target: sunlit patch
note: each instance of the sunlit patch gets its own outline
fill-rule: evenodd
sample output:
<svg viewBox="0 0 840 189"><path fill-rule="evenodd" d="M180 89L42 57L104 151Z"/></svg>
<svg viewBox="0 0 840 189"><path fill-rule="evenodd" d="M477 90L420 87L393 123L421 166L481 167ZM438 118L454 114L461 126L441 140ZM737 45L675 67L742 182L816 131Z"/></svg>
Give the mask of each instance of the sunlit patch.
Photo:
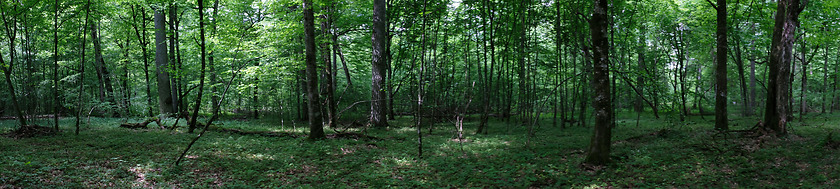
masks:
<svg viewBox="0 0 840 189"><path fill-rule="evenodd" d="M350 148L340 148L340 151L341 149L343 155L354 153L357 150Z"/></svg>
<svg viewBox="0 0 840 189"><path fill-rule="evenodd" d="M276 158L272 155L268 155L259 153L255 154L245 154L244 157L248 159L255 160L273 160Z"/></svg>
<svg viewBox="0 0 840 189"><path fill-rule="evenodd" d="M135 187L147 187L147 188L155 185L154 181L148 178L148 173L159 171L159 169L154 169L149 166L151 165L143 165L137 164L136 166L129 168L129 172L133 173L135 177L136 178L134 183L131 184Z"/></svg>

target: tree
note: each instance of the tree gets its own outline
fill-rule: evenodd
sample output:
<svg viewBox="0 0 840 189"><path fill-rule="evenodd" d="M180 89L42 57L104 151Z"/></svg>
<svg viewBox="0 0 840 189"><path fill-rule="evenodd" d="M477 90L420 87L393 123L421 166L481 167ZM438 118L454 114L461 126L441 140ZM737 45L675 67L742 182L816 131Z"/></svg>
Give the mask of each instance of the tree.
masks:
<svg viewBox="0 0 840 189"><path fill-rule="evenodd" d="M141 49L144 69L144 76L146 85L145 90L146 88L147 112L147 116L152 117L154 113L152 108L153 100L152 102L151 83L149 75L148 51L148 47L149 41L145 27L148 19L145 11L145 7L141 6L139 11L134 8L138 5L131 5L132 21L132 27L134 31Z"/></svg>
<svg viewBox="0 0 840 189"><path fill-rule="evenodd" d="M372 93L371 102L371 110L370 121L373 126L379 128L388 126L386 114L386 103L387 91L385 91L386 68L387 58L386 50L387 46L387 19L386 0L374 0L373 15L372 52L372 82L371 89Z"/></svg>
<svg viewBox="0 0 840 189"><path fill-rule="evenodd" d="M0 7L2 10L0 13L5 31L5 36L8 40L10 58L8 63L5 62L0 52L0 68L5 75L5 79L11 98L17 119L22 127L28 126L27 121L23 113L19 104L14 86L12 82L12 73L15 61L15 45L17 32L16 25L17 19L15 13L18 9L17 4L10 6L4 0Z"/></svg>
<svg viewBox="0 0 840 189"><path fill-rule="evenodd" d="M198 124L197 121L198 113L200 109L205 81L206 58L207 56L206 50L205 29L205 25L204 0L198 0L199 23L200 37L199 45L200 49L200 65L199 78L198 93L196 98L192 115L189 122L188 133L193 133Z"/></svg>
<svg viewBox="0 0 840 189"><path fill-rule="evenodd" d="M312 0L304 0L303 5L304 20L305 46L306 85L308 104L308 109L310 133L308 137L309 140L319 140L325 138L325 135L323 129L322 118L320 108L320 102L318 88L318 79L316 57L315 32L314 25L314 16Z"/></svg>
<svg viewBox="0 0 840 189"><path fill-rule="evenodd" d="M113 103L113 86L112 86L110 74L105 64L103 56L102 49L101 41L99 31L99 21L90 24L91 32L91 38L94 48L94 59L97 78L99 82L98 86L99 96L101 102L108 102Z"/></svg>
<svg viewBox="0 0 840 189"><path fill-rule="evenodd" d="M608 42L607 33L611 25L609 22L608 7L607 0L594 0L592 16L589 21L592 40L593 50L592 54L594 63L592 83L594 90L593 96L594 100L592 104L594 111L595 122L594 131L587 153L585 163L596 165L604 165L609 162L609 157L611 141L611 129L613 125L612 120L613 110L610 89L609 71L610 67L609 52L610 47Z"/></svg>
<svg viewBox="0 0 840 189"><path fill-rule="evenodd" d="M727 101L727 61L728 46L727 41L727 4L726 0L717 0L717 7L710 0L709 2L717 12L717 20L716 39L717 43L716 54L715 77L715 129L720 130L728 130Z"/></svg>
<svg viewBox="0 0 840 189"><path fill-rule="evenodd" d="M791 70L790 66L792 55L793 44L796 39L796 29L799 24L798 15L803 11L806 4L798 0L779 0L777 6L773 35L769 57L768 66L768 82L767 99L765 109L765 115L763 124L763 128L773 132L778 136L782 136L786 134L786 125L790 118L791 85L790 74Z"/></svg>
<svg viewBox="0 0 840 189"><path fill-rule="evenodd" d="M154 10L155 40L155 47L156 51L155 54L156 72L158 87L157 89L158 93L158 103L160 114L168 114L175 113L175 106L171 89L169 72L167 70L169 67L169 56L167 50L167 45L166 28L164 11L161 7Z"/></svg>

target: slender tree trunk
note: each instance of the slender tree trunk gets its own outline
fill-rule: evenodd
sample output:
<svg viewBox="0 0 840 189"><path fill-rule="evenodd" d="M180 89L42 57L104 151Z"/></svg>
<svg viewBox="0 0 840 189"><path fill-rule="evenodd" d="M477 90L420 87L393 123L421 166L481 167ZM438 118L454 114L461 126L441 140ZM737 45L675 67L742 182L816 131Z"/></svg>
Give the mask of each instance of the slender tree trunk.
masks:
<svg viewBox="0 0 840 189"><path fill-rule="evenodd" d="M611 140L611 129L613 125L612 120L613 109L611 100L609 76L610 63L609 56L609 46L607 36L607 30L612 27L608 21L609 15L607 0L594 0L593 13L590 22L590 26L593 48L593 58L595 62L593 69L593 78L592 82L594 90L594 100L593 105L595 120L594 133L592 137L585 161L586 163L596 165L605 165L610 161L609 159Z"/></svg>
<svg viewBox="0 0 840 189"><path fill-rule="evenodd" d="M21 108L20 103L17 99L17 95L13 84L11 76L14 69L15 58L16 52L15 53L16 45L15 45L17 34L17 19L16 15L7 15L14 13L9 13L5 11L0 12L4 26L7 40L9 38L9 53L10 59L8 65L3 59L0 52L0 69L4 72L6 83L9 89L9 92L13 102L13 104L17 118L22 127L28 126L27 121L25 117ZM11 12L18 12L17 5L16 3L12 8ZM11 18L6 17L10 16Z"/></svg>
<svg viewBox="0 0 840 189"><path fill-rule="evenodd" d="M800 121L802 121L805 114L807 114L808 109L807 104L806 96L807 86L808 75L807 71L808 65L810 62L810 60L806 60L806 44L804 39L801 44L801 72L801 77L800 100ZM804 33L803 31L803 35L804 37Z"/></svg>
<svg viewBox="0 0 840 189"><path fill-rule="evenodd" d="M728 51L727 30L727 4L726 0L717 0L717 27L716 34L717 38L716 67L715 82L716 80L715 105L715 129L720 130L728 130L727 95L728 91L727 82L727 55ZM701 109L703 107L697 107Z"/></svg>
<svg viewBox="0 0 840 189"><path fill-rule="evenodd" d="M123 56L124 60L122 63L122 74L120 79L122 91L122 97L121 101L123 105L124 111L126 116L131 116L131 104L130 100L131 98L130 91L128 83L129 79L129 70L128 68L131 61L127 60L130 58L129 53L130 52L129 48L131 47L130 42L130 37L126 34L125 42L124 46L117 43L123 51Z"/></svg>
<svg viewBox="0 0 840 189"><path fill-rule="evenodd" d="M485 77L485 81L483 83L484 87L483 88L484 92L483 93L482 107L483 109L480 122L477 129L476 133L486 133L487 129L486 129L489 116L491 109L491 100L492 102L491 92L493 88L493 68L495 64L495 59L493 33L494 32L492 15L493 13L491 12L492 8L489 0L484 0L483 4L485 8L482 12L484 14L482 17L482 23L486 19L488 20L487 24L489 27L489 34L487 30L488 26L482 27L483 31L484 51L484 64L483 69ZM489 71L487 63L488 59L487 54L488 49L487 44L488 40L490 44L490 51L491 55L489 59L490 63ZM488 39L488 33L490 38Z"/></svg>
<svg viewBox="0 0 840 189"><path fill-rule="evenodd" d="M319 140L325 138L325 135L323 129L322 119L319 105L320 105L318 86L318 81L316 57L316 53L314 21L313 5L312 0L304 0L303 4L305 43L306 54L305 52L306 71L308 107L310 133L308 137L309 140Z"/></svg>
<svg viewBox="0 0 840 189"><path fill-rule="evenodd" d="M775 23L768 66L769 71L768 78L768 91L765 110L764 128L774 132L780 136L786 134L786 126L789 119L790 109L790 63L792 55L792 50L795 37L799 14L803 11L805 4L800 3L800 0L780 0L777 6L777 10L775 18Z"/></svg>
<svg viewBox="0 0 840 189"><path fill-rule="evenodd" d="M647 71L647 66L645 61L646 49L647 45L646 44L646 28L644 24L640 24L639 33L639 41L637 49L638 59L637 57L638 63L638 68L636 80L636 84L638 87L638 94L636 98L635 97L634 109L637 113L644 111L643 98L644 90L646 85L645 76L650 75Z"/></svg>
<svg viewBox="0 0 840 189"><path fill-rule="evenodd" d="M86 12L85 17L83 21L84 22L81 36L82 36L81 47L81 61L79 62L80 70L79 88L76 108L77 108L75 123L75 134L78 135L80 130L80 118L84 110L82 101L84 92L85 68L85 62L86 55L85 57L86 45L86 35L89 17L90 15L90 0L88 0L85 6Z"/></svg>
<svg viewBox="0 0 840 189"><path fill-rule="evenodd" d="M330 57L330 47L329 42L325 41L320 43L321 49L321 56L324 66L324 72L322 73L325 79L323 89L322 89L325 94L326 102L325 107L327 119L326 118L327 126L331 128L335 128L337 123L336 116L336 103L334 95L335 87L334 73L333 64ZM330 39L330 31L332 30L330 21L332 16L330 10L328 10L328 14L322 15L322 22L320 23L321 31L321 35L323 35L325 39Z"/></svg>
<svg viewBox="0 0 840 189"><path fill-rule="evenodd" d="M828 82L828 76L829 78L828 70L829 60L828 55L829 57L828 51L828 47L827 45L824 49L824 54L823 75L823 83L824 87L822 89L822 98L821 103L822 101L821 112L823 114L825 114L828 106L830 105L830 101L827 101L828 99L827 91L829 83Z"/></svg>
<svg viewBox="0 0 840 189"><path fill-rule="evenodd" d="M53 75L53 80L52 93L54 102L53 103L53 108L54 130L59 131L59 124L58 124L60 112L60 97L58 91L60 81L58 75L58 39L58 31L60 28L58 20L59 16L59 8L60 4L59 0L56 0L54 5L55 10L54 14L53 43L53 63L52 67Z"/></svg>
<svg viewBox="0 0 840 189"><path fill-rule="evenodd" d="M145 31L147 17L146 19L145 7L141 6L139 12L137 12L135 7L136 5L132 5L131 8L133 22L132 26L138 39L138 42L141 48L144 65L144 75L146 87L147 103L147 116L153 118L154 114L152 106L153 105L151 89L150 85L151 85L149 74L148 52L147 51L149 41L148 40L146 30ZM138 22L137 17L140 13L140 19ZM142 36L141 33L141 29L142 31Z"/></svg>
<svg viewBox="0 0 840 189"><path fill-rule="evenodd" d="M170 33L168 39L169 44L168 48L169 52L169 64L173 74L170 78L171 91L172 101L172 106L173 112L180 112L180 89L179 79L183 74L180 72L178 60L176 57L177 52L176 49L178 30L176 26L177 20L177 3L172 3L169 6L168 14L169 12L169 20L168 24Z"/></svg>
<svg viewBox="0 0 840 189"><path fill-rule="evenodd" d="M747 104L748 104L748 108L747 109L748 115L753 115L755 112L757 94L756 91L756 78L755 73L756 75L756 68L755 70L756 64L755 55L752 53L750 53L750 62L749 85L749 96ZM755 46L754 41L751 41L750 44L751 52L755 52Z"/></svg>
<svg viewBox="0 0 840 189"><path fill-rule="evenodd" d="M200 49L200 65L199 80L198 93L195 99L194 107L192 115L189 122L188 133L193 133L198 124L197 123L198 112L199 112L203 95L205 80L206 59L207 55L206 50L205 29L205 25L204 0L198 0L199 23L200 37L199 45Z"/></svg>
<svg viewBox="0 0 840 189"><path fill-rule="evenodd" d="M215 49L212 49L216 46L214 44L213 46L214 40L211 40L211 48L209 54L207 58L209 68L210 80L210 94L212 102L218 102L220 97L219 98L218 84L217 86L218 80L217 71L215 61ZM211 39L216 37L217 33L218 13L219 0L215 0L213 6L212 20L210 22L211 28L210 35ZM220 109L220 104L215 103L211 103L211 111L215 112ZM239 99L241 102L241 95L239 95Z"/></svg>

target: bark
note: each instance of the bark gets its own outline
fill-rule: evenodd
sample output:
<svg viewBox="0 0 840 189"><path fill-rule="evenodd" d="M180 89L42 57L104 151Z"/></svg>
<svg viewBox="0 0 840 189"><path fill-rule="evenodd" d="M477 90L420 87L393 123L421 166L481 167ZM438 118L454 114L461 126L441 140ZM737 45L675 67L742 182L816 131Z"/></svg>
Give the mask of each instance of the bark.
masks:
<svg viewBox="0 0 840 189"><path fill-rule="evenodd" d="M330 57L330 47L329 43L325 41L320 44L321 48L321 57L324 64L324 71L323 75L325 80L324 82L323 91L325 94L326 107L325 107L327 119L326 118L327 126L334 129L337 123L336 114L336 103L334 95L335 87L334 72L332 60ZM331 27L330 18L331 20L331 15L328 13L323 16L320 24L321 28L321 35L323 35L325 39L329 39Z"/></svg>
<svg viewBox="0 0 840 189"><path fill-rule="evenodd" d="M158 93L158 103L160 114L170 114L175 113L169 73L168 71L169 67L169 57L167 47L165 17L162 9L156 9L154 15L155 37L155 47L156 51L155 54L156 72L158 87L157 91Z"/></svg>
<svg viewBox="0 0 840 189"><path fill-rule="evenodd" d="M765 109L764 128L773 132L778 136L782 136L786 134L786 126L789 119L790 109L790 89L791 84L790 79L790 65L792 54L793 43L795 42L795 31L799 24L798 18L805 6L798 0L780 0L778 2L771 48L769 56L768 68L769 72L767 81L768 89Z"/></svg>
<svg viewBox="0 0 840 189"><path fill-rule="evenodd" d="M594 90L593 98L594 100L592 105L594 110L595 122L594 131L585 161L586 163L596 165L604 165L608 163L610 154L612 119L613 109L611 101L609 67L610 63L609 56L609 46L607 36L607 30L612 27L608 20L608 7L607 0L594 0L593 13L590 22L590 30L592 38L594 65L592 75L593 76L592 83Z"/></svg>
<svg viewBox="0 0 840 189"><path fill-rule="evenodd" d="M198 93L195 99L194 107L192 115L189 122L188 132L193 133L197 126L197 119L200 108L203 95L205 80L206 59L207 55L206 50L205 25L204 0L198 0L199 23L200 37L199 45L200 49L200 65L199 80Z"/></svg>
<svg viewBox="0 0 840 189"><path fill-rule="evenodd" d="M371 102L371 110L370 121L372 126L381 128L382 127L387 127L388 125L386 114L386 92L384 86L386 75L385 69L387 60L386 61L387 35L387 13L385 0L374 0L372 46L372 84L371 88L372 92Z"/></svg>
<svg viewBox="0 0 840 189"><path fill-rule="evenodd" d="M750 101L749 96L747 89L745 74L743 57L742 47L742 43L741 38L736 36L734 52L734 62L736 63L738 74L738 78L740 83L740 87L742 98L744 108L743 113L744 116L749 116L752 114L749 110L750 107L749 102Z"/></svg>
<svg viewBox="0 0 840 189"><path fill-rule="evenodd" d="M308 101L308 109L310 133L308 137L309 140L319 140L325 138L325 134L324 134L320 109L320 104L318 88L318 80L316 60L316 53L314 21L313 5L312 0L304 0L303 4L305 43L305 51L306 74L307 86L306 86Z"/></svg>
<svg viewBox="0 0 840 189"><path fill-rule="evenodd" d="M522 11L519 16L520 20L519 25L519 47L517 52L518 56L518 79L519 83L518 110L520 117L522 126L523 125L527 124L528 120L526 114L528 97L527 99L527 81L526 70L527 68L525 62L526 53L525 51L527 40L526 33L528 28L527 26L525 13L526 11L526 0L522 0L519 9Z"/></svg>
<svg viewBox="0 0 840 189"><path fill-rule="evenodd" d="M92 42L94 47L95 63L95 67L98 81L99 81L98 89L100 101L113 103L113 87L111 81L110 74L107 69L105 65L103 56L102 51L101 40L99 36L99 29L98 23L94 23L90 25L91 33L90 32Z"/></svg>
<svg viewBox="0 0 840 189"><path fill-rule="evenodd" d="M482 112L481 119L477 129L476 133L486 133L487 129L486 129L489 116L491 109L491 104L492 98L491 94L493 87L493 68L495 64L494 55L494 46L493 33L494 31L493 26L493 22L491 8L489 0L484 0L483 5L485 6L485 10L483 11L482 22L487 19L487 23L490 31L486 31L488 27L481 27L484 31L485 35L482 35L485 43L484 48L484 64L483 69L485 77L484 85L483 89ZM489 59L490 63L489 71L487 63L488 59L487 54L488 49L487 44L488 40L489 40L490 50L491 55ZM490 39L486 39L489 37L485 34L489 34Z"/></svg>
<svg viewBox="0 0 840 189"><path fill-rule="evenodd" d="M210 49L209 56L207 60L209 68L210 76L210 94L212 102L218 102L220 98L218 94L218 84L217 86L218 80L217 71L215 61L215 49ZM218 16L218 12L219 0L215 0L213 7L213 12L211 24L211 38L216 37L217 31ZM211 103L211 111L215 112L220 109L220 104L215 103ZM240 101L242 96L238 96ZM211 39L211 43L213 42ZM241 105L241 103L238 104Z"/></svg>
<svg viewBox="0 0 840 189"><path fill-rule="evenodd" d="M59 0L56 0L54 5L55 10L54 14L53 43L53 63L52 67L53 75L53 83L52 92L54 103L53 102L54 125L54 129L59 132L58 121L60 110L60 98L58 92L59 83L58 68L59 67L58 62L58 29L60 28L58 20L59 14Z"/></svg>
<svg viewBox="0 0 840 189"><path fill-rule="evenodd" d="M749 115L753 115L755 111L757 94L756 91L756 78L755 73L756 75L756 68L755 70L756 64L755 55L751 53L750 56L751 56L750 61L749 85L749 96L747 104L748 104L747 110L748 114ZM755 48L754 41L751 41L750 45L751 51L751 52L755 52Z"/></svg>
<svg viewBox="0 0 840 189"><path fill-rule="evenodd" d="M827 101L828 99L827 91L829 83L828 82L828 76L829 78L828 69L829 62L828 53L828 47L827 45L824 49L824 54L823 75L823 85L826 86L822 88L822 100L821 113L826 113L826 110L830 104L830 101Z"/></svg>
<svg viewBox="0 0 840 189"><path fill-rule="evenodd" d="M727 30L727 5L726 0L717 0L717 27L716 31L717 41L716 63L715 68L716 72L715 77L716 88L715 97L715 129L720 130L728 130L727 99L728 88L727 83L727 55L728 51ZM701 109L703 107L697 107Z"/></svg>
<svg viewBox="0 0 840 189"><path fill-rule="evenodd" d="M80 75L78 95L77 102L77 109L75 123L75 134L78 135L80 128L80 118L83 111L82 104L82 99L84 91L85 69L84 65L86 56L85 57L86 45L86 35L88 23L88 18L90 14L90 0L88 0L85 6L86 12L85 17L83 21L84 22L81 37L82 35L81 46L81 61L79 62L80 70Z"/></svg>
<svg viewBox="0 0 840 189"><path fill-rule="evenodd" d="M172 108L174 112L179 112L180 96L180 91L179 78L181 74L178 64L178 59L176 58L177 50L176 52L177 37L178 33L176 25L177 19L177 7L178 7L176 3L172 3L169 7L168 14L169 12L169 19L168 23L169 29L169 35L168 39L169 43L168 49L169 51L168 55L170 68L173 70L173 75L170 75L170 79L172 102L173 106Z"/></svg>

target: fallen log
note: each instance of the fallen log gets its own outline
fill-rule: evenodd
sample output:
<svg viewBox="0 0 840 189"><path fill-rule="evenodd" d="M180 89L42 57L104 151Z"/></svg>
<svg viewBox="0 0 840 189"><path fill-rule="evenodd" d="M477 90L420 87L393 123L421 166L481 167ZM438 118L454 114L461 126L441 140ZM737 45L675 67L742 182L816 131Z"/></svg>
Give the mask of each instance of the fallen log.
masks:
<svg viewBox="0 0 840 189"><path fill-rule="evenodd" d="M150 117L152 118L147 118L144 122L138 123L124 123L119 126L119 127L133 129L144 129L148 128L147 126L151 123L156 123L161 129L165 129L163 124L161 124L160 120L156 117Z"/></svg>

